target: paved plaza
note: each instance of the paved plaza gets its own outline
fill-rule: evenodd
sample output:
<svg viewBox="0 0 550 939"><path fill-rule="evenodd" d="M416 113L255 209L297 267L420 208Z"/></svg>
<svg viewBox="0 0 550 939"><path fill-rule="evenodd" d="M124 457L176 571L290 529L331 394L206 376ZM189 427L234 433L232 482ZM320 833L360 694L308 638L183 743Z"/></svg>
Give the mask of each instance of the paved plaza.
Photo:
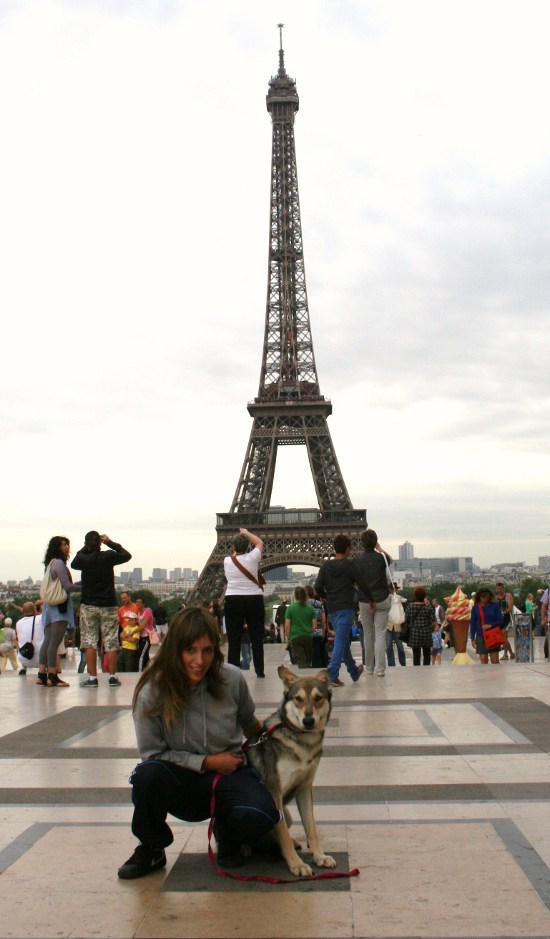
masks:
<svg viewBox="0 0 550 939"><path fill-rule="evenodd" d="M137 759L130 706L136 676L121 675L122 687L110 690L104 678L98 691L80 689L71 652L66 663L67 690L35 686L34 673L25 678L6 670L0 678L2 714L0 859L2 910L0 937L9 937L140 937L258 937L287 939L333 937L550 937L550 669L538 644L534 664L506 662L497 667L452 667L448 658L440 668L388 668L385 677L363 676L358 684L334 690L334 707L315 787L316 813L325 850L337 857L338 870L361 869L357 878L277 885L239 882L216 876L207 856L207 826L174 821L175 842L168 850L168 868L138 881L119 881L116 869L132 852L130 788L126 780ZM259 717L265 717L279 704L281 685L275 670L286 655L283 646L266 646L266 680L246 672ZM266 871L286 877L282 862L270 857L257 859L241 870L247 874ZM302 831L298 820L292 834Z"/></svg>

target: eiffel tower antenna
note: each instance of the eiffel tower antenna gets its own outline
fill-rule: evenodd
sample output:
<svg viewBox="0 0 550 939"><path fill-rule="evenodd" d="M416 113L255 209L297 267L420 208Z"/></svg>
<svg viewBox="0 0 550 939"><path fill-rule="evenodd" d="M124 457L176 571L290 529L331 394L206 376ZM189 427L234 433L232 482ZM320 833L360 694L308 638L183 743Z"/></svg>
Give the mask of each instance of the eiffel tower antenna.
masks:
<svg viewBox="0 0 550 939"><path fill-rule="evenodd" d="M280 40L278 73L270 81L265 104L272 120L271 197L270 203L268 281L263 352L258 395L247 405L253 423L242 469L229 513L217 515L217 542L190 597L190 602L221 597L224 590L223 558L232 552L232 537L242 527L258 534L264 542L263 570L297 563L318 566L332 553L332 542L337 533L346 532L352 540L352 550L360 552L359 533L366 528L366 510L353 508L336 456L327 422L333 406L320 392L312 340L305 273L294 133L294 121L299 102L295 81L286 74L282 41L283 24L278 24ZM306 446L318 503L316 508L272 508L270 504L278 446Z"/></svg>
<svg viewBox="0 0 550 939"><path fill-rule="evenodd" d="M284 76L285 72L284 63L284 54L282 36L282 31L285 25L279 22L278 26L280 37L279 62L279 75L280 77Z"/></svg>

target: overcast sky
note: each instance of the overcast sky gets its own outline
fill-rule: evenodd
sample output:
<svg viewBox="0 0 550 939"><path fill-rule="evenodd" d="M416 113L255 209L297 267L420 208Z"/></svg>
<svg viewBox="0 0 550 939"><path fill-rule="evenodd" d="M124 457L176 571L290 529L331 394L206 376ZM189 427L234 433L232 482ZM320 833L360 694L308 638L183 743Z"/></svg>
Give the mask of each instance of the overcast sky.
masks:
<svg viewBox="0 0 550 939"><path fill-rule="evenodd" d="M349 494L390 552L409 539L418 555L470 555L480 564L537 558L550 552L547 500L550 357L547 328L550 287L550 124L548 117L550 4L545 0L212 0L0 0L0 78L2 98L0 249L2 452L0 579L39 576L46 542L52 534L67 534L76 550L90 527L105 532L133 553L133 567L203 566L215 542L215 514L230 509L252 424L245 405L258 391L266 300L271 131L264 95L278 64L278 22L283 21L286 70L297 82L300 104L295 127L309 307L321 392L334 403L329 425ZM317 505L304 447L280 451L272 503L298 508Z"/></svg>

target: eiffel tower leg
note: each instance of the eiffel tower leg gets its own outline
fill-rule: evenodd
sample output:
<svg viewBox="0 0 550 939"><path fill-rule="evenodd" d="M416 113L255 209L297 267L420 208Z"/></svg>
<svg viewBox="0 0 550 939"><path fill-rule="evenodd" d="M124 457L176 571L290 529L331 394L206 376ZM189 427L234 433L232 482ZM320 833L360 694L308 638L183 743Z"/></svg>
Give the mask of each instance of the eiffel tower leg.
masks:
<svg viewBox="0 0 550 939"><path fill-rule="evenodd" d="M258 417L254 419L248 446L240 477L230 511L235 512L258 512L263 511L269 506L273 484L277 451L277 420L271 417Z"/></svg>
<svg viewBox="0 0 550 939"><path fill-rule="evenodd" d="M305 418L306 426L305 441L319 505L322 511L347 510L352 509L352 505L338 462L326 419L320 415L312 419Z"/></svg>

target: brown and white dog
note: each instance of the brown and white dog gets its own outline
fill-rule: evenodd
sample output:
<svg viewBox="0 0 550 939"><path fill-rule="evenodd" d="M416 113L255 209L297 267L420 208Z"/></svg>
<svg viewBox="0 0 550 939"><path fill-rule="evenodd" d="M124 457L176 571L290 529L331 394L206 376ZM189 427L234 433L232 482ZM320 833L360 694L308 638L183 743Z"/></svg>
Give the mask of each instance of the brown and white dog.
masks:
<svg viewBox="0 0 550 939"><path fill-rule="evenodd" d="M273 833L291 873L296 876L307 877L313 874L312 868L297 854L298 843L294 842L289 831L292 819L285 805L295 797L306 835L309 849L317 867L335 868L336 861L322 851L314 819L312 790L313 782L321 756L325 728L331 713L331 691L328 672L323 670L313 677L299 677L281 664L277 672L284 683L284 693L280 708L262 723L264 732L276 728L263 742L248 751L248 761L257 772L283 815Z"/></svg>

